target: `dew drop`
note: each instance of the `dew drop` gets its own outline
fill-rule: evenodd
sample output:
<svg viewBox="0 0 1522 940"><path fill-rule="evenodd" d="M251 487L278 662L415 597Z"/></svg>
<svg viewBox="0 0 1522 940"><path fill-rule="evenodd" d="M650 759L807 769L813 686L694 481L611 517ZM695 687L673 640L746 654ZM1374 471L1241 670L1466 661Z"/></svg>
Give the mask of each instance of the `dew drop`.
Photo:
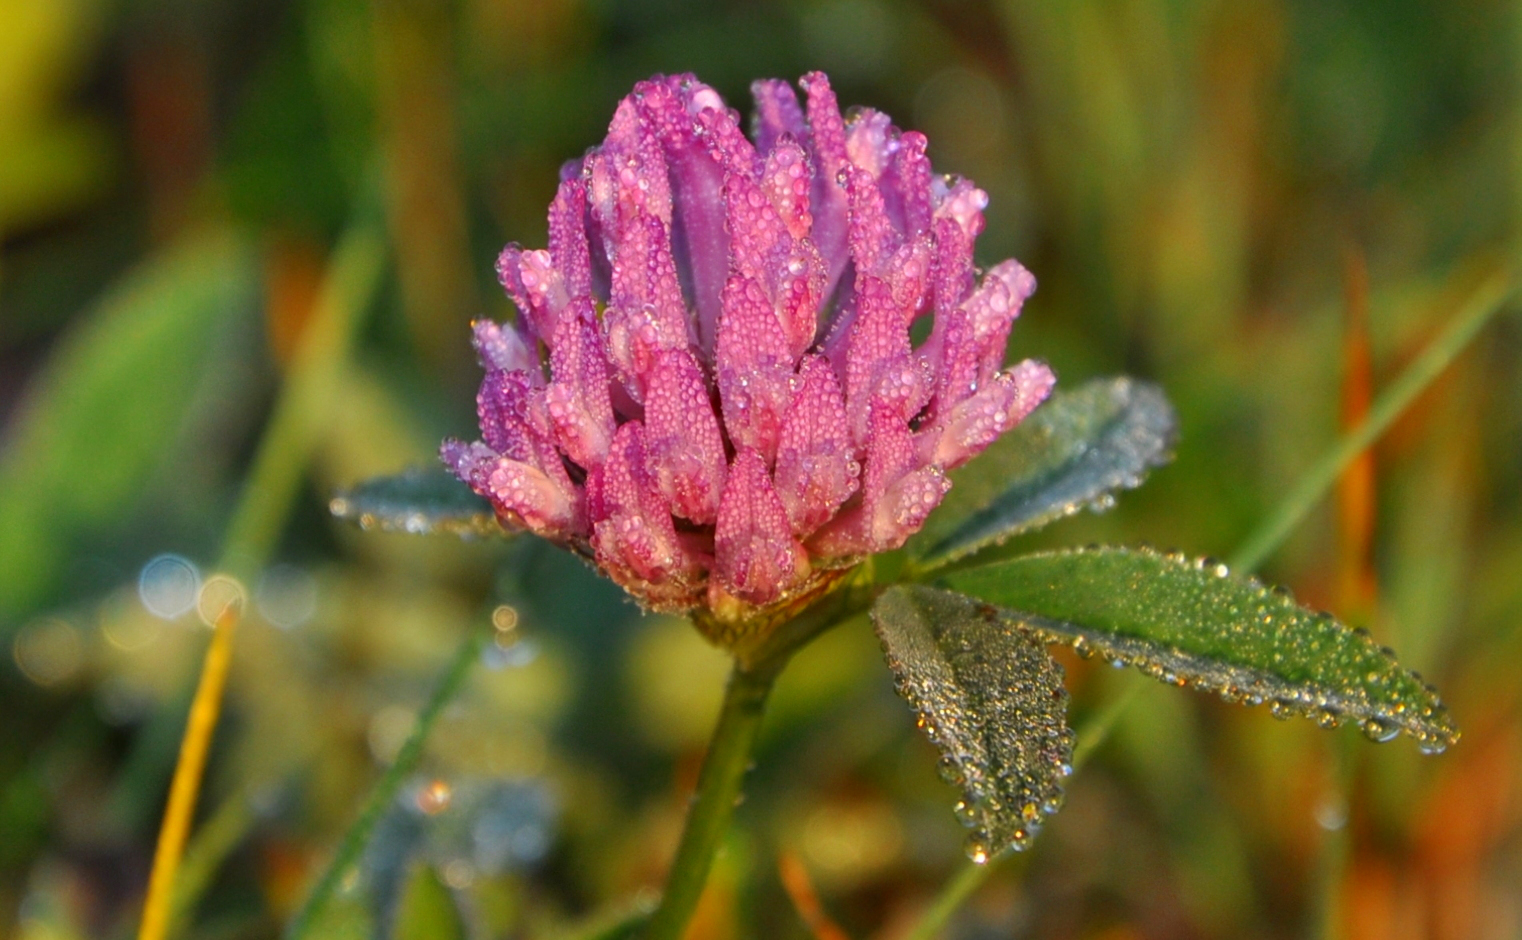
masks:
<svg viewBox="0 0 1522 940"><path fill-rule="evenodd" d="M420 787L414 796L414 803L419 812L431 816L436 815L446 809L450 804L454 793L448 782L441 779L434 779Z"/></svg>

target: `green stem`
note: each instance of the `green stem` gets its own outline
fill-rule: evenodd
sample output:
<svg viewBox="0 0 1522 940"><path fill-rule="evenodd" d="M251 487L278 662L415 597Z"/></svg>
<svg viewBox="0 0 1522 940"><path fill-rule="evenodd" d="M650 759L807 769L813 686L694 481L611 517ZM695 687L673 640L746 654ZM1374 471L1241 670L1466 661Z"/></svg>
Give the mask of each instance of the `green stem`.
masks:
<svg viewBox="0 0 1522 940"><path fill-rule="evenodd" d="M997 867L1004 867L1002 863L1007 859L1025 860L1026 854L1001 856L982 865L974 864L963 865L952 879L943 886L930 906L905 940L934 940L959 908L985 883Z"/></svg>
<svg viewBox="0 0 1522 940"><path fill-rule="evenodd" d="M1431 382L1450 364L1513 293L1509 269L1492 274L1474 291L1448 326L1375 401L1362 423L1342 438L1339 444L1317 461L1280 503L1247 538L1228 563L1232 569L1248 571L1258 568L1323 496L1358 455L1377 440Z"/></svg>
<svg viewBox="0 0 1522 940"><path fill-rule="evenodd" d="M747 668L737 663L730 677L719 718L699 777L696 794L667 882L662 900L642 936L643 940L677 940L682 934L697 905L718 848L730 822L751 759L769 693L787 659L787 655Z"/></svg>
<svg viewBox="0 0 1522 940"><path fill-rule="evenodd" d="M467 637L457 652L419 716L416 723L394 761L371 791L360 814L347 830L336 853L285 932L286 940L296 940L306 935L345 875L358 861L376 824L393 802L404 780L419 764L427 737L447 704L455 697L479 657L487 631L482 624L473 624ZM490 623L489 618L483 618L485 625Z"/></svg>

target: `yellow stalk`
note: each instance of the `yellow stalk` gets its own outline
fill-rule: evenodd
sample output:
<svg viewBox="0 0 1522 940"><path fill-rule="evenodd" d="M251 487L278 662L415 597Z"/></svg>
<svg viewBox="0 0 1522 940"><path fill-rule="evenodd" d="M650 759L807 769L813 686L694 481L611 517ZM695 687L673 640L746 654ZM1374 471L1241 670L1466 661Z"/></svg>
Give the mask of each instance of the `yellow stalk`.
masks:
<svg viewBox="0 0 1522 940"><path fill-rule="evenodd" d="M170 922L175 881L189 832L212 736L218 720L232 653L232 643L241 615L241 603L236 598L226 605L216 619L187 723L159 835L138 940L165 940Z"/></svg>

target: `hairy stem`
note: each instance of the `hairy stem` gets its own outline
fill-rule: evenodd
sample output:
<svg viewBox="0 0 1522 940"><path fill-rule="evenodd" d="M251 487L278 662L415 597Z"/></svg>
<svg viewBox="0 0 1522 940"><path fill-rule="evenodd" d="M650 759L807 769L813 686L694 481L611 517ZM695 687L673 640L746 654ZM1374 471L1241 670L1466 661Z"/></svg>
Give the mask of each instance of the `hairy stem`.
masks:
<svg viewBox="0 0 1522 940"><path fill-rule="evenodd" d="M644 940L677 940L682 934L697 905L718 848L727 829L751 759L769 693L788 656L784 656L747 668L737 663L730 677L720 715L699 777L696 794L667 882L663 898L642 936Z"/></svg>

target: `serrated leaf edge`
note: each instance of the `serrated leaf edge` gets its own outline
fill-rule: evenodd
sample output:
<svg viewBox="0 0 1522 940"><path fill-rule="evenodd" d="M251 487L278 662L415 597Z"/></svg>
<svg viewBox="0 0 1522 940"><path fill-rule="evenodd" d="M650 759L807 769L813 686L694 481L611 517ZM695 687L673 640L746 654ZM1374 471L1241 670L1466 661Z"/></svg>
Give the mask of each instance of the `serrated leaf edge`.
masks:
<svg viewBox="0 0 1522 940"><path fill-rule="evenodd" d="M1462 734L1455 728L1436 689L1418 673L1400 665L1392 648L1375 645L1366 630L1351 628L1330 614L1300 606L1288 588L1266 584L1252 575L1237 578L1247 589L1270 593L1325 622L1330 622L1368 642L1396 669L1420 685L1432 700L1420 713L1404 707L1390 710L1338 688L1326 689L1319 699L1302 687L1259 669L1231 664L1190 653L1176 646L1164 650L1146 640L1109 634L1103 643L1094 641L1095 630L1032 613L1013 610L989 603L1001 616L1044 634L1052 645L1070 645L1082 659L1097 655L1116 668L1134 666L1143 674L1169 685L1215 694L1228 703L1252 706L1267 704L1276 718L1305 717L1328 729L1339 727L1351 717L1370 740L1383 743L1402 733L1412 738L1424 753L1439 753L1458 741ZM1148 546L1135 547L1098 545L1033 553L1001 560L1005 564L1027 559L1110 552L1147 553L1223 577L1232 576L1224 562L1208 556L1194 556L1178 551L1159 551ZM1217 678L1190 674L1193 663L1208 662L1223 674Z"/></svg>

